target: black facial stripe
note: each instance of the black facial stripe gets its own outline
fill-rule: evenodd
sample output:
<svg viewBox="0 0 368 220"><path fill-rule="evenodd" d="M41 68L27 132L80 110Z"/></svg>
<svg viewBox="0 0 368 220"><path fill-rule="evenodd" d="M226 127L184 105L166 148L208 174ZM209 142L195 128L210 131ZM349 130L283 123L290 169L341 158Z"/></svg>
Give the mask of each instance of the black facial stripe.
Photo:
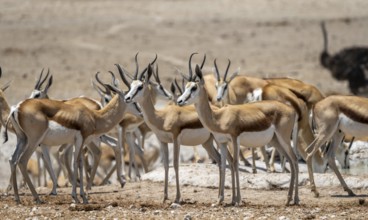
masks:
<svg viewBox="0 0 368 220"><path fill-rule="evenodd" d="M224 97L226 89L227 89L227 84L225 84L224 88L223 88L221 96Z"/></svg>

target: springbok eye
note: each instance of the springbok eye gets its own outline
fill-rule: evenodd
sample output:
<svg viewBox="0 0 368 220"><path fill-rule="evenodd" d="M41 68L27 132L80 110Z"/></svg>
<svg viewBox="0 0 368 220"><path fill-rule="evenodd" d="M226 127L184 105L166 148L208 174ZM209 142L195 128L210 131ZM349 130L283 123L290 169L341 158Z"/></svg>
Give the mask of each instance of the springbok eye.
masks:
<svg viewBox="0 0 368 220"><path fill-rule="evenodd" d="M191 88L191 92L193 92L197 90L197 85L196 85Z"/></svg>
<svg viewBox="0 0 368 220"><path fill-rule="evenodd" d="M40 94L38 92L35 96L34 94L34 98L39 98L40 96Z"/></svg>
<svg viewBox="0 0 368 220"><path fill-rule="evenodd" d="M141 85L137 87L137 90L139 90L143 89L143 85Z"/></svg>

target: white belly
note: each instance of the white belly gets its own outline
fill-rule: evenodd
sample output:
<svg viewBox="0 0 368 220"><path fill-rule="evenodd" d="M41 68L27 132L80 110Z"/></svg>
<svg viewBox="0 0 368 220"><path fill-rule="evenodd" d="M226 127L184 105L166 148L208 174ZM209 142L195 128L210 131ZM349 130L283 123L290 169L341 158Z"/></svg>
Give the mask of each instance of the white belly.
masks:
<svg viewBox="0 0 368 220"><path fill-rule="evenodd" d="M244 132L239 135L239 144L245 147L260 147L265 145L269 143L272 139L274 135L275 129L273 125L267 129L263 131L251 132Z"/></svg>
<svg viewBox="0 0 368 220"><path fill-rule="evenodd" d="M71 129L65 127L53 121L49 121L49 127L41 143L48 146L52 146L64 144L68 143L69 144L74 144L76 136L81 134L79 130Z"/></svg>
<svg viewBox="0 0 368 220"><path fill-rule="evenodd" d="M153 132L161 142L167 143L171 143L173 142L172 133L159 130L156 130L152 129Z"/></svg>
<svg viewBox="0 0 368 220"><path fill-rule="evenodd" d="M199 129L184 129L178 137L179 144L182 145L192 146L199 145L205 142L209 138L210 134L210 133L207 129L203 128ZM153 131L156 135L160 141L167 143L173 143L173 137L172 133L163 131Z"/></svg>
<svg viewBox="0 0 368 220"><path fill-rule="evenodd" d="M203 143L208 140L210 136L210 132L205 128L200 128L202 129L184 129L181 133L178 138L181 145L185 145L192 146L199 145Z"/></svg>
<svg viewBox="0 0 368 220"><path fill-rule="evenodd" d="M259 101L262 101L262 95L263 91L262 88L258 88L256 89L255 89L251 92L247 93L247 100L244 102L247 103Z"/></svg>
<svg viewBox="0 0 368 220"><path fill-rule="evenodd" d="M344 114L340 114L339 117L339 121L340 121L339 125L339 129L345 133L346 134L360 138L368 136L368 124L360 123L355 121L351 119L345 115Z"/></svg>

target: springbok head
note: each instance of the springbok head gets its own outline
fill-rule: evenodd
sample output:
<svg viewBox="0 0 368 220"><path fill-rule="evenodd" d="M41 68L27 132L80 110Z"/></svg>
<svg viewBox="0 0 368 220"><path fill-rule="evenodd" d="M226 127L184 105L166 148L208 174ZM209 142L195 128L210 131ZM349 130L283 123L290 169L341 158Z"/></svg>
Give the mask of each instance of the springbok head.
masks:
<svg viewBox="0 0 368 220"><path fill-rule="evenodd" d="M196 75L194 77L192 72L190 70L188 79L186 76L186 78L187 82L185 86L185 88L182 94L178 97L177 102L178 105L181 106L188 104L193 104L197 102L198 102L199 93L204 90L204 85L205 83L201 69L197 64L195 70Z"/></svg>
<svg viewBox="0 0 368 220"><path fill-rule="evenodd" d="M159 77L158 71L158 67L156 64L156 69L154 72L153 66L157 58L157 54L153 61L139 74L139 67L137 58L138 52L135 57L136 71L133 78L130 83L125 76L129 76L129 73L120 68L119 71L121 77L124 83L128 86L129 90L125 98L126 102L138 101L143 97L147 90L148 86L152 86L154 91L170 100L172 99L172 94L162 86L161 81ZM153 74L155 81L149 80ZM144 96L147 97L149 96Z"/></svg>
<svg viewBox="0 0 368 220"><path fill-rule="evenodd" d="M231 65L231 61L229 60L228 59L228 64L225 72L223 78L221 78L219 70L215 58L214 63L214 70L213 70L217 79L217 81L215 85L217 90L217 94L216 99L218 102L222 100L227 94L228 90L228 86L231 81L237 76L240 70L240 68L239 68L233 73L229 79L227 79L227 77L230 65Z"/></svg>
<svg viewBox="0 0 368 220"><path fill-rule="evenodd" d="M182 84L180 87L179 85L176 78L171 82L170 90L173 96L173 100L175 103L178 98L178 97L182 95L185 88L185 80L186 79L182 78Z"/></svg>
<svg viewBox="0 0 368 220"><path fill-rule="evenodd" d="M97 84L93 81L91 81L94 88L98 93L100 97L102 107L103 106L104 106L111 101L111 100L113 96L111 89L105 87L106 84L103 82L102 81L99 76L99 73L96 73L95 76L96 82L98 82L98 84ZM117 88L119 87L119 83L114 74L112 73L114 72L109 71L110 74L112 79L111 85L112 85Z"/></svg>
<svg viewBox="0 0 368 220"><path fill-rule="evenodd" d="M195 102L195 97L199 97L197 95L198 91L198 87L199 85L204 86L204 82L202 73L202 69L206 60L206 55L204 55L203 60L201 66L197 65L196 66L195 71L196 75L193 75L192 64L192 58L196 53L192 53L189 58L189 62L188 67L189 65L189 75L187 78L186 76L182 74L183 78L187 81L188 81L184 88L182 89L184 90L178 98L176 102L179 106L181 106L187 104L191 104Z"/></svg>
<svg viewBox="0 0 368 220"><path fill-rule="evenodd" d="M46 75L43 79L43 74L44 70L43 68L33 90L29 98L37 98L39 99L44 98L48 98L48 91L53 82L53 78L52 74L49 78L50 73L49 68ZM43 89L42 87L45 82L46 82L47 78L48 80L46 85Z"/></svg>
<svg viewBox="0 0 368 220"><path fill-rule="evenodd" d="M113 72L109 71L110 76L111 75L112 79L112 83L110 84L105 84L99 77L100 73L98 71L95 75L95 78L98 83L102 86L102 88L100 87L95 84L93 85L98 87L97 88L100 94L100 96L103 96L101 105L104 106L108 104L115 95L118 95L120 100L121 98L123 102L125 102L124 98L125 94L125 92L119 89L118 86L118 81L115 76ZM142 115L141 110L139 106L134 102L127 105L127 107L126 111L129 113L136 115Z"/></svg>

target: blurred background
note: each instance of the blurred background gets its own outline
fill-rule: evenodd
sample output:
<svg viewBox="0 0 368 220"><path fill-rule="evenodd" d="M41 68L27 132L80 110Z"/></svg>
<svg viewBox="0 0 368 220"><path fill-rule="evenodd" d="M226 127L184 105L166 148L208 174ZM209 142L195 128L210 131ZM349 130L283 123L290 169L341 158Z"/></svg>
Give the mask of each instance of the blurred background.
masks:
<svg viewBox="0 0 368 220"><path fill-rule="evenodd" d="M49 68L54 77L54 83L50 90L50 97L57 99L64 99L82 95L97 98L97 94L91 86L91 78L97 72L116 71L114 64L118 62L133 73L135 68L134 55L139 52L139 61L142 68L157 54L161 77L167 86L177 74L176 67L186 73L189 55L193 52L201 53L193 59L199 63L204 53L207 54L206 71L211 72L214 58L218 59L219 69L225 69L228 58L232 61L231 72L241 66L241 74L260 77L290 77L299 79L316 86L324 93L336 92L349 95L347 82L334 80L329 71L320 66L319 57L323 47L323 40L320 22L325 20L329 41L329 50L332 54L351 46L368 45L368 0L311 0L307 1L299 0L218 0L136 0L132 1L70 0L54 1L44 0L23 1L17 0L0 0L0 64L2 71L1 85L12 79L12 84L5 94L9 104L13 105L28 97L42 68ZM0 148L0 161L7 166L9 154L15 148L13 143Z"/></svg>

